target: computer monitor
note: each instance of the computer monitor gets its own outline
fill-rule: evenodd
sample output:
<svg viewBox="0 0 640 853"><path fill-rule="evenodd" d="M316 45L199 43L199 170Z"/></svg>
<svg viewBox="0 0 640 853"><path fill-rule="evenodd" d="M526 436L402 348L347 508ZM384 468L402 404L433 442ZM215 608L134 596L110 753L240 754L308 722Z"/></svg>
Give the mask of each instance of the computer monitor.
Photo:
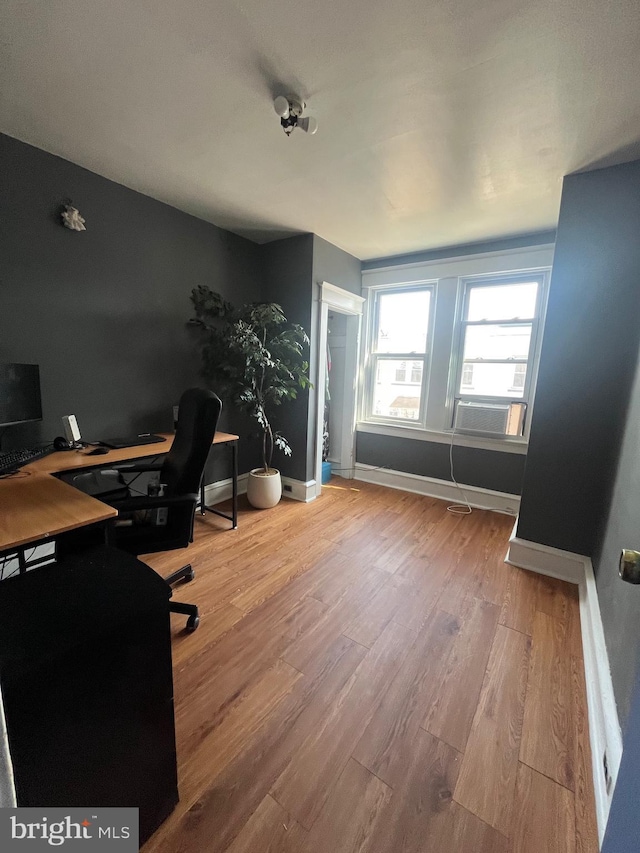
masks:
<svg viewBox="0 0 640 853"><path fill-rule="evenodd" d="M33 421L37 421L42 419L41 397L39 371L39 365L14 363L12 364L0 364L0 427Z"/></svg>

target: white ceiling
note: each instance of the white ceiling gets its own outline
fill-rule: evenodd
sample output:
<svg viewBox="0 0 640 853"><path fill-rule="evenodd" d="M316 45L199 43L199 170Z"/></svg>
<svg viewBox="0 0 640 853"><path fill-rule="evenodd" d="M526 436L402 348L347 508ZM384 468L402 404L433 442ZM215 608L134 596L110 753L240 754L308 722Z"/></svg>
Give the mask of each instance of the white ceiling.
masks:
<svg viewBox="0 0 640 853"><path fill-rule="evenodd" d="M554 227L557 221L562 175L596 163L629 160L640 153L640 2L629 0L276 0L3 0L0 15L0 130L131 187L261 242L295 232L312 231L362 259ZM272 95L281 92L301 92L320 125L315 137L296 132L287 140L272 109Z"/></svg>

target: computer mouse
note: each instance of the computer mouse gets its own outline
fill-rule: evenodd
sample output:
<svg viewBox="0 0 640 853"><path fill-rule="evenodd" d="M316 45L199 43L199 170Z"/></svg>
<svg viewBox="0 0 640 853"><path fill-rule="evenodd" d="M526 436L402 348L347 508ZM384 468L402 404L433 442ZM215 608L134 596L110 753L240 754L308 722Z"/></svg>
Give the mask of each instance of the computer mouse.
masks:
<svg viewBox="0 0 640 853"><path fill-rule="evenodd" d="M103 455L108 453L109 451L107 448L103 447L96 447L84 455Z"/></svg>

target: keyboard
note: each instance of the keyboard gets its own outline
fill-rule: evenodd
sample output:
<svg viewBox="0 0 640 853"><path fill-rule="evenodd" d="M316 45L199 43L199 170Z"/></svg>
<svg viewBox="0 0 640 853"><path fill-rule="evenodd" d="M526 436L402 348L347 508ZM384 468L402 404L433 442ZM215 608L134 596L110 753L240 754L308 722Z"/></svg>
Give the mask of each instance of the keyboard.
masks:
<svg viewBox="0 0 640 853"><path fill-rule="evenodd" d="M0 475L16 472L23 466L38 459L45 457L53 452L52 447L47 448L27 449L21 449L4 452L0 452Z"/></svg>

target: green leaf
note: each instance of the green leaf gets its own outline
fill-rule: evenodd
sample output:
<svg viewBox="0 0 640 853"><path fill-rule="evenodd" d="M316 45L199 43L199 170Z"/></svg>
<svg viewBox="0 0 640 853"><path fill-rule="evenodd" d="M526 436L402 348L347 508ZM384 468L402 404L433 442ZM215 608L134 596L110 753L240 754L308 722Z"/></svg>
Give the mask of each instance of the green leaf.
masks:
<svg viewBox="0 0 640 853"><path fill-rule="evenodd" d="M271 442L270 409L297 398L297 388L312 388L308 375L309 366L305 356L310 340L301 326L288 323L282 307L276 303L252 303L236 308L220 294L201 284L192 290L191 297L194 315L188 322L197 333L201 348L202 375L220 396L228 398L255 420L267 438L267 445ZM273 435L273 445L286 455L291 455L291 446L280 433Z"/></svg>

